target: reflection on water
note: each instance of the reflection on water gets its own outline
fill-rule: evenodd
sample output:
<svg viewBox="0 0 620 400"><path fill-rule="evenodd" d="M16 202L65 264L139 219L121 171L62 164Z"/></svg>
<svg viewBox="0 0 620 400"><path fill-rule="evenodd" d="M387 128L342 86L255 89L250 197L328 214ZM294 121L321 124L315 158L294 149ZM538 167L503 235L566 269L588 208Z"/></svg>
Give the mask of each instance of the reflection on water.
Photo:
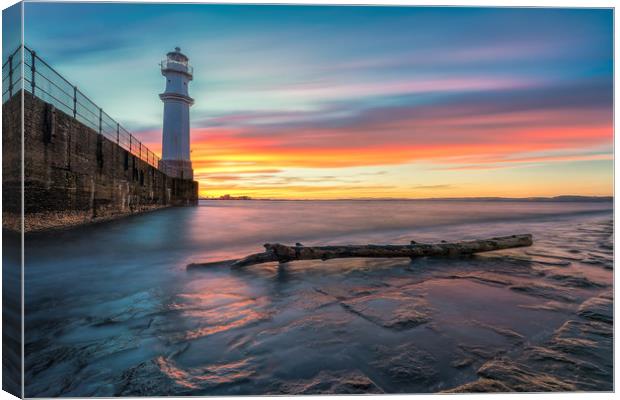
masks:
<svg viewBox="0 0 620 400"><path fill-rule="evenodd" d="M611 390L611 364L612 204L607 202L557 203L513 202L371 201L283 202L253 201L210 201L193 208L176 208L61 232L29 235L26 240L26 395L31 396L195 395L214 394L427 392L446 390ZM266 264L235 271L222 268L186 271L187 263L239 257L260 250L264 242L302 243L306 245L338 243L401 243L476 238L527 232L535 234L535 246L464 259L377 260L361 259L297 262L284 265Z"/></svg>

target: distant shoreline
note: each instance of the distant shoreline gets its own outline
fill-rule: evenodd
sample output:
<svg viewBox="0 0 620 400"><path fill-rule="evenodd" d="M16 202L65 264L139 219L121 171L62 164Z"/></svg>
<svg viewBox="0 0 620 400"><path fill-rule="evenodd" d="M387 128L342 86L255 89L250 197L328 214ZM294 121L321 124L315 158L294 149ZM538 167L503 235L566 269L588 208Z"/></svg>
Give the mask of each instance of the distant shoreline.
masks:
<svg viewBox="0 0 620 400"><path fill-rule="evenodd" d="M206 201L462 201L469 201L473 202L478 201L501 202L613 202L614 196L588 196L566 195L551 197L529 197L519 198L497 197L459 197L437 198L353 198L331 199L281 199L259 198L199 198L199 200Z"/></svg>

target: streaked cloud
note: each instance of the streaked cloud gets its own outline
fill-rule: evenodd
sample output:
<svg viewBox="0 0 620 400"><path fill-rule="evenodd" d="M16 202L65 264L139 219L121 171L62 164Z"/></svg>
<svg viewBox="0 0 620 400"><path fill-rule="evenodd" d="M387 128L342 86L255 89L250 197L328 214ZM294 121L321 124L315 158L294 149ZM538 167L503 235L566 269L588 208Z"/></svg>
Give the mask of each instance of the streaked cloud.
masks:
<svg viewBox="0 0 620 400"><path fill-rule="evenodd" d="M157 153L161 148L162 105L157 95L164 87L157 63L169 49L179 44L188 54L196 70L190 91L196 102L192 110L192 157L203 195L217 195L226 193L278 198L411 197L498 195L610 194L612 190L613 88L612 11L603 9L363 7L246 6L168 4L102 4L26 3L27 43ZM585 181L579 184L564 178L564 171L573 169Z"/></svg>

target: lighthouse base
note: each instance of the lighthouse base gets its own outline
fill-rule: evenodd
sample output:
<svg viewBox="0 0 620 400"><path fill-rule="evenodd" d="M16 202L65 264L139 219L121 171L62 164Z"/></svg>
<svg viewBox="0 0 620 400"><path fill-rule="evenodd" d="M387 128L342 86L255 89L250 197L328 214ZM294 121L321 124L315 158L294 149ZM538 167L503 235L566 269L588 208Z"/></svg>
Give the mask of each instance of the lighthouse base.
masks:
<svg viewBox="0 0 620 400"><path fill-rule="evenodd" d="M159 169L164 172L167 176L178 178L192 180L193 178L193 170L191 161L181 160L159 160Z"/></svg>

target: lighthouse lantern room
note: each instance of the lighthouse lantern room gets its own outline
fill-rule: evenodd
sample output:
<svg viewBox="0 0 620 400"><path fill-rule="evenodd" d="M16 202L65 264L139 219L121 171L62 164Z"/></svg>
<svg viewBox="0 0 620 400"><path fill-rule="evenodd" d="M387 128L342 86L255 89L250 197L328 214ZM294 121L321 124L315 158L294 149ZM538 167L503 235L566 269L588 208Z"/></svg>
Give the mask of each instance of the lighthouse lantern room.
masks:
<svg viewBox="0 0 620 400"><path fill-rule="evenodd" d="M161 63L161 73L166 79L166 85L165 92L158 95L164 104L164 114L162 148L162 156L159 167L170 176L193 180L193 171L190 156L190 139L189 108L195 101L188 95L188 86L193 77L193 69L190 65L188 57L182 53L180 48L176 47L174 51L167 53L166 57Z"/></svg>

